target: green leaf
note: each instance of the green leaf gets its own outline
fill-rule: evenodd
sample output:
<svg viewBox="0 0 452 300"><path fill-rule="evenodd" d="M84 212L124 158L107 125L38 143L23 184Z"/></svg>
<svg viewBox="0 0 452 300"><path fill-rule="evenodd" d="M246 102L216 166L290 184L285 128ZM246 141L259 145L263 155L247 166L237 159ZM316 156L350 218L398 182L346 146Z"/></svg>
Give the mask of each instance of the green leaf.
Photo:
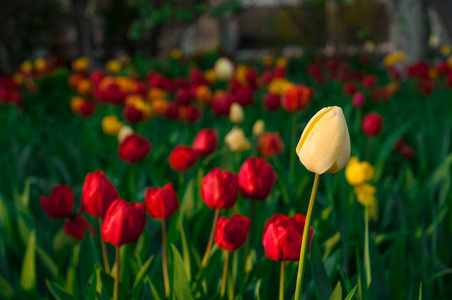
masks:
<svg viewBox="0 0 452 300"><path fill-rule="evenodd" d="M0 296L3 298L8 298L14 296L14 291L10 285L4 278L1 274L0 277Z"/></svg>
<svg viewBox="0 0 452 300"><path fill-rule="evenodd" d="M192 178L188 183L182 200L181 202L180 213L180 217L181 219L184 215L185 216L189 219L193 216L193 212L195 205L194 190L195 178Z"/></svg>
<svg viewBox="0 0 452 300"><path fill-rule="evenodd" d="M70 264L67 270L66 277L66 281L65 286L67 291L72 295L76 297L78 296L77 269L78 271L79 264L80 248L80 244L76 244L73 249L72 256L70 262Z"/></svg>
<svg viewBox="0 0 452 300"><path fill-rule="evenodd" d="M60 286L56 283L50 281L46 279L46 283L50 292L54 298L55 297L58 300L72 300L75 299Z"/></svg>
<svg viewBox="0 0 452 300"><path fill-rule="evenodd" d="M344 300L351 300L353 297L357 288L357 286L355 286L352 290L347 296Z"/></svg>
<svg viewBox="0 0 452 300"><path fill-rule="evenodd" d="M322 260L319 248L316 239L314 238L311 243L310 256L310 262L313 279L315 292L317 296L317 299L328 299L332 295L333 291Z"/></svg>
<svg viewBox="0 0 452 300"><path fill-rule="evenodd" d="M58 267L54 261L52 259L41 247L37 246L36 251L37 249L37 254L41 260L41 261L51 274L54 279L58 276L58 271L59 271Z"/></svg>
<svg viewBox="0 0 452 300"><path fill-rule="evenodd" d="M178 220L179 231L181 236L182 248L183 254L183 258L186 270L187 270L188 280L191 281L191 266L189 249L186 237L184 230L182 215Z"/></svg>
<svg viewBox="0 0 452 300"><path fill-rule="evenodd" d="M330 300L342 300L342 289L340 281L339 280L334 290L329 299Z"/></svg>
<svg viewBox="0 0 452 300"><path fill-rule="evenodd" d="M405 272L406 264L405 241L405 233L402 229L396 241L391 254L389 268L388 280L388 284L391 296L391 299L405 299Z"/></svg>
<svg viewBox="0 0 452 300"><path fill-rule="evenodd" d="M137 274L135 278L135 280L133 284L133 289L135 293L135 290L143 281L148 271L154 256L152 254L148 259L143 265Z"/></svg>
<svg viewBox="0 0 452 300"><path fill-rule="evenodd" d="M32 290L36 285L36 263L35 259L36 255L36 240L35 231L32 231L29 237L23 263L21 272L20 285L24 290Z"/></svg>
<svg viewBox="0 0 452 300"><path fill-rule="evenodd" d="M93 271L93 273L90 286L87 297L85 298L88 300L95 300L97 297L97 268L98 267L94 266Z"/></svg>
<svg viewBox="0 0 452 300"><path fill-rule="evenodd" d="M177 300L192 300L193 298L190 287L187 272L180 254L175 246L171 244L173 255L173 269L174 267L173 276L172 289Z"/></svg>

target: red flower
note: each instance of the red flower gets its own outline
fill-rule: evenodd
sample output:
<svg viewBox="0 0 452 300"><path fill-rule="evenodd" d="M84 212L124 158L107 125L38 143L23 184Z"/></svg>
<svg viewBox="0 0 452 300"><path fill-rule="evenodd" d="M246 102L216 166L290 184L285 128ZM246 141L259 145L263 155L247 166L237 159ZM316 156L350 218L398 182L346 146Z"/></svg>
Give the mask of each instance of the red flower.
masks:
<svg viewBox="0 0 452 300"><path fill-rule="evenodd" d="M144 229L146 221L145 209L145 204L133 202L129 203L122 199L116 199L109 208L102 224L101 233L102 239L118 247L126 244L138 242L137 241Z"/></svg>
<svg viewBox="0 0 452 300"><path fill-rule="evenodd" d="M248 86L254 90L257 88L257 71L252 69L247 69L245 73L246 83L247 81Z"/></svg>
<svg viewBox="0 0 452 300"><path fill-rule="evenodd" d="M240 86L235 94L235 95L237 99L236 102L237 102L243 107L250 106L254 101L254 93L252 87Z"/></svg>
<svg viewBox="0 0 452 300"><path fill-rule="evenodd" d="M344 95L348 96L352 96L353 94L357 92L357 87L353 83L343 84L343 91Z"/></svg>
<svg viewBox="0 0 452 300"><path fill-rule="evenodd" d="M273 77L273 73L270 71L265 71L262 76L262 81L267 85L272 81Z"/></svg>
<svg viewBox="0 0 452 300"><path fill-rule="evenodd" d="M166 111L166 117L169 119L175 120L178 119L179 115L179 105L175 103L169 103L168 107Z"/></svg>
<svg viewBox="0 0 452 300"><path fill-rule="evenodd" d="M304 110L307 106L313 94L313 90L307 86L301 85L297 85L288 89L283 96L281 100L281 103L283 107L287 112L292 113Z"/></svg>
<svg viewBox="0 0 452 300"><path fill-rule="evenodd" d="M179 105L186 106L190 104L191 100L190 94L188 89L179 89L176 94L176 101Z"/></svg>
<svg viewBox="0 0 452 300"><path fill-rule="evenodd" d="M272 166L263 158L248 158L242 165L239 172L238 176L238 180L240 193L244 199L258 200L262 201L266 199L272 190L277 178L277 175Z"/></svg>
<svg viewBox="0 0 452 300"><path fill-rule="evenodd" d="M401 151L401 153L405 158L409 159L412 159L414 156L414 151L412 147L410 146L405 145L405 147L404 145Z"/></svg>
<svg viewBox="0 0 452 300"><path fill-rule="evenodd" d="M96 85L98 85L105 76L103 72L101 71L93 71L91 75L91 81Z"/></svg>
<svg viewBox="0 0 452 300"><path fill-rule="evenodd" d="M74 204L74 194L71 188L66 185L59 185L51 189L50 197L48 198L45 196L41 196L40 199L41 204L45 212L51 217L55 219L58 219L70 217Z"/></svg>
<svg viewBox="0 0 452 300"><path fill-rule="evenodd" d="M177 197L177 195L171 183L168 183L163 188L157 187L153 187L146 189L145 194L145 200L147 208L148 213L151 218L156 219L164 220L168 219L176 212L179 207L179 203Z"/></svg>
<svg viewBox="0 0 452 300"><path fill-rule="evenodd" d="M370 113L365 116L363 121L362 124L362 128L364 133L369 136L378 136L381 132L383 124L383 119L379 114L375 113Z"/></svg>
<svg viewBox="0 0 452 300"><path fill-rule="evenodd" d="M281 67L276 67L274 70L274 77L277 78L285 78L286 76L286 69Z"/></svg>
<svg viewBox="0 0 452 300"><path fill-rule="evenodd" d="M377 82L377 77L374 75L366 75L362 80L362 86L367 89L371 89L374 88Z"/></svg>
<svg viewBox="0 0 452 300"><path fill-rule="evenodd" d="M184 172L188 170L193 167L196 163L198 158L198 153L196 150L189 146L177 145L173 150L170 155L169 160L171 167L175 170L179 172Z"/></svg>
<svg viewBox="0 0 452 300"><path fill-rule="evenodd" d="M352 98L352 103L353 107L358 108L362 107L365 103L365 95L363 93L359 92L358 92L354 94Z"/></svg>
<svg viewBox="0 0 452 300"><path fill-rule="evenodd" d="M399 137L396 141L393 147L394 151L399 152L403 151L402 150L405 146L405 140L401 137Z"/></svg>
<svg viewBox="0 0 452 300"><path fill-rule="evenodd" d="M193 145L193 149L197 151L200 155L206 156L211 154L217 150L218 146L218 135L215 129L203 129L198 132L198 133L194 140Z"/></svg>
<svg viewBox="0 0 452 300"><path fill-rule="evenodd" d="M237 214L233 214L229 220L225 217L221 217L218 221L216 229L215 237L215 241L219 248L229 251L233 251L238 249L242 246L246 239L249 230L250 224L250 219L246 217Z"/></svg>
<svg viewBox="0 0 452 300"><path fill-rule="evenodd" d="M271 157L279 155L283 152L284 148L284 144L279 133L277 132L273 132L275 133L265 133L260 136L258 142L258 146L259 152L262 156L267 157Z"/></svg>
<svg viewBox="0 0 452 300"><path fill-rule="evenodd" d="M225 94L225 95L218 99L214 99L212 103L211 109L213 114L216 116L229 116L230 107L234 101L232 96L228 94Z"/></svg>
<svg viewBox="0 0 452 300"><path fill-rule="evenodd" d="M145 117L144 113L133 106L129 105L130 106L125 106L122 111L122 115L125 120L129 123L131 124L135 124L141 122L145 119Z"/></svg>
<svg viewBox="0 0 452 300"><path fill-rule="evenodd" d="M218 168L214 168L202 179L201 194L202 197L207 206L212 209L220 208L223 209L229 209L236 203L237 199L237 190L238 188L237 175L227 171L222 171Z"/></svg>
<svg viewBox="0 0 452 300"><path fill-rule="evenodd" d="M179 109L179 117L180 121L188 122L189 123L193 123L197 121L201 118L201 111L198 107L192 106L181 106Z"/></svg>
<svg viewBox="0 0 452 300"><path fill-rule="evenodd" d="M129 135L125 138L119 143L118 152L118 156L121 160L125 161L130 164L138 162L144 160L151 150L152 144L147 140L139 134L134 133Z"/></svg>
<svg viewBox="0 0 452 300"><path fill-rule="evenodd" d="M81 241L84 237L87 229L89 225L89 222L84 218L80 216L77 216L73 219L66 219L64 225L64 230L65 234L72 237L77 240Z"/></svg>
<svg viewBox="0 0 452 300"><path fill-rule="evenodd" d="M302 240L305 223L305 216L298 214L291 218L288 217L282 214L276 214L270 218L264 228L263 235L263 243L266 255L270 259L278 261L298 261L300 254ZM313 233L313 228L311 227L309 231L308 248L309 248Z"/></svg>
<svg viewBox="0 0 452 300"><path fill-rule="evenodd" d="M102 171L96 171L92 173L88 173L85 179L82 192L82 206L84 211L93 216L98 217L104 217L105 213L112 202L120 196L116 189L114 185L109 181Z"/></svg>
<svg viewBox="0 0 452 300"><path fill-rule="evenodd" d="M262 101L263 107L269 111L275 111L279 109L281 101L280 100L280 96L276 94L266 94Z"/></svg>
<svg viewBox="0 0 452 300"><path fill-rule="evenodd" d="M418 83L418 89L426 96L431 96L433 92L435 83L432 79L420 79Z"/></svg>

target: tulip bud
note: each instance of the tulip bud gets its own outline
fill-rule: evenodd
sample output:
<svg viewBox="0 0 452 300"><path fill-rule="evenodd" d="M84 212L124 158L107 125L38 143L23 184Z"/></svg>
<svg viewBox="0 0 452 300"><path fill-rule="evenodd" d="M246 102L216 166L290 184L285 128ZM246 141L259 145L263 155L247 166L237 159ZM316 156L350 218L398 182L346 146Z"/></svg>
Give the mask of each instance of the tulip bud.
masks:
<svg viewBox="0 0 452 300"><path fill-rule="evenodd" d="M59 185L51 189L50 197L48 198L45 196L41 196L40 199L41 204L45 212L52 218L57 219L66 218L70 216L74 205L74 194L71 188L66 185Z"/></svg>
<svg viewBox="0 0 452 300"><path fill-rule="evenodd" d="M251 145L247 138L246 138L242 129L235 127L226 135L225 140L225 142L228 146L231 151L236 152L240 152L248 150L251 148Z"/></svg>
<svg viewBox="0 0 452 300"><path fill-rule="evenodd" d="M358 108L362 107L365 103L365 97L363 93L359 92L358 92L354 94L352 98L352 103L353 107Z"/></svg>
<svg viewBox="0 0 452 300"><path fill-rule="evenodd" d="M263 243L266 255L270 259L278 261L298 261L299 259L306 217L300 214L295 215L294 217L290 218L282 214L276 214L271 217L265 226L263 232ZM308 241L308 247L309 249L314 229L310 226Z"/></svg>
<svg viewBox="0 0 452 300"><path fill-rule="evenodd" d="M359 203L364 206L371 206L375 205L376 199L375 197L376 189L375 187L369 184L363 184L355 187L355 192Z"/></svg>
<svg viewBox="0 0 452 300"><path fill-rule="evenodd" d="M125 138L119 143L118 148L118 156L121 160L125 161L130 164L138 162L144 160L151 150L152 146L150 142L140 135L135 133L132 133Z"/></svg>
<svg viewBox="0 0 452 300"><path fill-rule="evenodd" d="M287 112L292 113L304 110L307 106L309 104L310 100L313 95L313 90L307 86L301 85L296 85L289 88L284 94L281 100L281 103L283 107Z"/></svg>
<svg viewBox="0 0 452 300"><path fill-rule="evenodd" d="M171 183L169 183L162 188L158 187L154 187L146 189L145 194L145 200L147 208L148 213L151 218L156 219L164 220L168 219L176 212L179 207L179 203L177 197L177 195Z"/></svg>
<svg viewBox="0 0 452 300"><path fill-rule="evenodd" d="M145 208L145 204L133 202L129 203L122 199L116 199L109 208L104 219L101 230L101 238L110 243L118 247L126 244L138 242L137 241L144 229L146 221Z"/></svg>
<svg viewBox="0 0 452 300"><path fill-rule="evenodd" d="M268 93L270 94L266 94L262 102L264 108L269 111L275 111L279 109L281 101L280 100L280 96L276 94Z"/></svg>
<svg viewBox="0 0 452 300"><path fill-rule="evenodd" d="M218 221L215 234L215 241L219 248L229 251L233 251L238 249L242 246L246 239L249 229L251 223L249 218L237 214L233 214L230 219L225 217L221 217Z"/></svg>
<svg viewBox="0 0 452 300"><path fill-rule="evenodd" d="M177 145L173 150L170 155L169 160L170 166L175 170L179 172L184 172L192 168L196 163L198 159L198 152L189 146Z"/></svg>
<svg viewBox="0 0 452 300"><path fill-rule="evenodd" d="M253 136L258 137L263 134L263 133L265 129L265 125L263 121L264 120L258 119L253 126L252 131Z"/></svg>
<svg viewBox="0 0 452 300"><path fill-rule="evenodd" d="M193 144L193 149L197 151L200 155L206 156L211 154L217 150L218 146L218 135L215 129L201 129L195 138Z"/></svg>
<svg viewBox="0 0 452 300"><path fill-rule="evenodd" d="M216 78L221 81L226 81L230 79L234 71L234 67L232 63L228 58L223 57L219 59L218 59L214 66L214 70L216 75Z"/></svg>
<svg viewBox="0 0 452 300"><path fill-rule="evenodd" d="M381 132L383 124L383 119L379 114L375 113L370 113L365 116L363 121L362 124L362 128L364 133L369 136L378 136Z"/></svg>
<svg viewBox="0 0 452 300"><path fill-rule="evenodd" d="M112 135L118 135L123 125L118 119L116 116L112 115L113 116L107 116L102 119L102 128L105 134Z"/></svg>
<svg viewBox="0 0 452 300"><path fill-rule="evenodd" d="M87 229L88 229L89 223L86 219L80 216L77 216L73 219L66 219L64 225L64 233L67 235L72 237L77 240L81 241L84 237Z"/></svg>
<svg viewBox="0 0 452 300"><path fill-rule="evenodd" d="M353 186L357 186L363 184L368 181L371 180L374 175L374 169L369 162L365 161L360 162L357 157L351 157L345 169L345 175L347 180L349 184Z"/></svg>
<svg viewBox="0 0 452 300"><path fill-rule="evenodd" d="M306 126L303 132L296 148L296 152L301 162L308 170L317 174L330 173L335 173L345 167L350 157L350 140L347 125L341 108L336 106L328 107L322 109L314 115Z"/></svg>
<svg viewBox="0 0 452 300"><path fill-rule="evenodd" d="M107 178L102 171L96 171L92 173L88 173L85 179L82 191L82 207L84 211L93 216L98 217L104 217L105 213L112 202L119 197L119 193L117 191L115 187Z"/></svg>
<svg viewBox="0 0 452 300"><path fill-rule="evenodd" d="M238 176L239 190L242 197L246 199L257 200L264 201L271 192L277 179L277 175L272 166L263 158L248 158L241 166Z"/></svg>
<svg viewBox="0 0 452 300"><path fill-rule="evenodd" d="M273 133L265 133L260 136L258 142L258 149L260 154L264 157L273 157L281 154L284 150L284 144L280 135L277 131Z"/></svg>
<svg viewBox="0 0 452 300"><path fill-rule="evenodd" d="M209 208L214 209L220 208L223 209L229 209L236 203L237 199L237 194L238 184L237 175L227 171L222 171L218 168L213 168L202 180L201 191L201 195L204 201Z"/></svg>
<svg viewBox="0 0 452 300"><path fill-rule="evenodd" d="M231 106L229 116L232 123L238 124L242 122L244 117L244 113L242 107L237 103L233 103Z"/></svg>
<svg viewBox="0 0 452 300"><path fill-rule="evenodd" d="M133 129L129 126L122 126L118 134L118 138L119 142L123 141L125 138L134 133Z"/></svg>

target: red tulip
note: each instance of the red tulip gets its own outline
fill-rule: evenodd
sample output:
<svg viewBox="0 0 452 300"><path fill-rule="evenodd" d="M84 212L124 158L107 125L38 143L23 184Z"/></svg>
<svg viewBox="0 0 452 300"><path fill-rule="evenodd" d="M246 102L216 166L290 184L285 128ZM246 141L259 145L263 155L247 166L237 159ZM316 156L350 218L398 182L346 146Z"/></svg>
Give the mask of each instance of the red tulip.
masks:
<svg viewBox="0 0 452 300"><path fill-rule="evenodd" d="M153 187L146 189L145 194L145 200L147 208L148 213L151 218L156 219L164 220L168 219L176 212L179 207L179 203L177 197L177 195L171 183L168 183L163 188L157 187Z"/></svg>
<svg viewBox="0 0 452 300"><path fill-rule="evenodd" d="M130 164L138 162L144 160L151 150L152 146L150 142L140 135L135 133L132 133L125 138L119 143L118 152L118 156L121 160L125 161Z"/></svg>
<svg viewBox="0 0 452 300"><path fill-rule="evenodd" d="M237 214L233 214L230 219L225 217L221 217L218 221L215 234L215 241L219 248L229 251L233 251L238 249L242 246L246 239L249 230L250 224L250 219L246 217Z"/></svg>
<svg viewBox="0 0 452 300"><path fill-rule="evenodd" d="M145 114L140 110L134 107L135 106L128 105L123 108L122 113L123 118L129 123L131 124L135 124L141 122L145 120Z"/></svg>
<svg viewBox="0 0 452 300"><path fill-rule="evenodd" d="M263 99L262 103L264 108L268 110L269 111L275 111L279 109L281 101L280 100L280 96L276 94L267 94Z"/></svg>
<svg viewBox="0 0 452 300"><path fill-rule="evenodd" d="M410 146L405 145L401 150L401 154L406 158L408 159L412 159L414 156L414 151L412 147Z"/></svg>
<svg viewBox="0 0 452 300"><path fill-rule="evenodd" d="M66 218L64 225L64 230L65 234L72 237L77 240L81 241L84 237L87 229L88 229L89 223L86 219L81 216L77 216L73 219Z"/></svg>
<svg viewBox="0 0 452 300"><path fill-rule="evenodd" d="M313 90L307 86L301 85L297 85L288 89L285 93L281 99L281 103L283 107L287 112L292 113L304 110L307 106L313 94Z"/></svg>
<svg viewBox="0 0 452 300"><path fill-rule="evenodd" d="M245 73L246 83L247 81L248 86L254 90L257 88L257 71L252 69L247 69Z"/></svg>
<svg viewBox="0 0 452 300"><path fill-rule="evenodd" d="M254 101L254 93L252 88L251 87L241 86L243 87L239 87L236 93L233 95L237 97L236 103L237 102L243 107L250 106Z"/></svg>
<svg viewBox="0 0 452 300"><path fill-rule="evenodd" d="M218 146L218 135L215 129L203 129L198 132L198 133L194 140L193 145L193 149L197 151L200 155L206 156L211 154L217 150Z"/></svg>
<svg viewBox="0 0 452 300"><path fill-rule="evenodd" d="M224 94L221 98L213 100L211 108L212 112L215 116L229 116L230 107L234 101L232 96L228 94Z"/></svg>
<svg viewBox="0 0 452 300"><path fill-rule="evenodd" d="M197 121L201 118L202 114L201 110L197 107L193 106L181 106L179 109L179 117L180 121L191 123L193 123Z"/></svg>
<svg viewBox="0 0 452 300"><path fill-rule="evenodd" d="M179 172L184 172L188 170L193 167L196 163L198 158L198 153L196 150L189 146L177 145L173 150L170 155L169 159L170 165L173 169Z"/></svg>
<svg viewBox="0 0 452 300"><path fill-rule="evenodd" d="M393 147L394 151L399 152L403 151L402 150L405 146L405 140L401 137L399 137L396 141L396 142Z"/></svg>
<svg viewBox="0 0 452 300"><path fill-rule="evenodd" d="M191 101L191 97L188 89L179 89L176 94L176 102L180 105L185 106L189 105Z"/></svg>
<svg viewBox="0 0 452 300"><path fill-rule="evenodd" d="M174 120L178 119L179 115L179 105L175 103L172 103L170 102L166 111L166 117L169 119Z"/></svg>
<svg viewBox="0 0 452 300"><path fill-rule="evenodd" d="M265 226L263 232L263 243L266 255L270 259L278 261L299 261L302 240L306 217L300 214L296 214L294 217L290 218L282 214L276 214L270 218L270 219ZM311 227L309 232L308 247L309 248L313 233L313 228Z"/></svg>
<svg viewBox="0 0 452 300"><path fill-rule="evenodd" d="M272 166L263 158L248 158L242 165L239 172L238 176L239 190L243 198L247 199L256 200L260 200L262 201L266 199L272 190L277 178L277 175Z"/></svg>
<svg viewBox="0 0 452 300"><path fill-rule="evenodd" d="M281 67L278 67L274 69L274 77L277 78L285 78L286 76L286 69Z"/></svg>
<svg viewBox="0 0 452 300"><path fill-rule="evenodd" d="M236 203L237 199L237 190L238 188L237 175L227 171L222 171L218 168L213 168L202 180L201 195L204 201L209 208L214 209L220 208L223 209L229 209Z"/></svg>
<svg viewBox="0 0 452 300"><path fill-rule="evenodd" d="M377 82L377 77L374 75L366 75L362 80L362 86L367 89L370 89L374 88Z"/></svg>
<svg viewBox="0 0 452 300"><path fill-rule="evenodd" d="M91 81L96 85L98 85L105 76L103 72L101 71L93 71L91 75Z"/></svg>
<svg viewBox="0 0 452 300"><path fill-rule="evenodd" d="M267 85L272 81L273 77L273 72L269 71L265 71L262 76L262 78L263 82Z"/></svg>
<svg viewBox="0 0 452 300"><path fill-rule="evenodd" d="M59 185L51 189L50 197L48 198L45 196L41 196L40 199L41 204L45 212L51 217L55 219L58 219L70 217L74 204L74 194L71 188L66 185Z"/></svg>
<svg viewBox="0 0 452 300"><path fill-rule="evenodd" d="M126 244L138 242L137 241L144 229L146 221L145 209L145 204L133 202L129 203L122 199L116 199L109 208L102 224L101 233L102 239L118 247Z"/></svg>
<svg viewBox="0 0 452 300"><path fill-rule="evenodd" d="M383 119L379 114L375 113L370 113L365 116L363 121L362 124L362 128L364 133L369 136L378 136L381 132L383 124Z"/></svg>
<svg viewBox="0 0 452 300"><path fill-rule="evenodd" d="M365 95L363 93L359 92L358 92L354 94L352 98L352 103L353 107L358 108L362 107L365 103Z"/></svg>
<svg viewBox="0 0 452 300"><path fill-rule="evenodd" d="M284 148L284 144L279 133L277 132L273 132L275 133L265 133L260 136L258 142L258 149L260 154L265 157L271 157L279 155L283 152Z"/></svg>
<svg viewBox="0 0 452 300"><path fill-rule="evenodd" d="M96 171L92 173L88 173L85 179L82 192L82 207L84 211L93 216L98 217L104 217L105 213L112 202L119 197L119 193L117 191L115 187L107 178L102 171Z"/></svg>
<svg viewBox="0 0 452 300"><path fill-rule="evenodd" d="M344 84L343 89L343 91L344 95L348 96L352 96L353 94L357 92L357 88L356 85L352 83L347 83L349 84Z"/></svg>

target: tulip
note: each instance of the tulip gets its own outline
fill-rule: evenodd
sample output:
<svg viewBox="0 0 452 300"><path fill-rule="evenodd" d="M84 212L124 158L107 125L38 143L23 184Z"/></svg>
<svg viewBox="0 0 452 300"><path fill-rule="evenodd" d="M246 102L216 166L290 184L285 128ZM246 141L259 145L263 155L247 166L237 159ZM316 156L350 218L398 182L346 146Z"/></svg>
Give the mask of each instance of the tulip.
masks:
<svg viewBox="0 0 452 300"><path fill-rule="evenodd" d="M141 122L145 120L145 114L140 110L133 106L125 106L122 111L122 116L124 120L131 124L136 124Z"/></svg>
<svg viewBox="0 0 452 300"><path fill-rule="evenodd" d="M228 94L218 96L214 97L211 108L212 112L215 116L228 116L230 112L230 109L233 103L233 98L232 96Z"/></svg>
<svg viewBox="0 0 452 300"><path fill-rule="evenodd" d="M151 150L152 146L150 142L140 135L136 133L132 133L126 137L119 143L118 150L118 157L122 160L130 164L132 164L144 160Z"/></svg>
<svg viewBox="0 0 452 300"><path fill-rule="evenodd" d="M233 103L231 106L229 116L232 123L238 124L242 122L244 117L244 113L242 108L240 104L236 103Z"/></svg>
<svg viewBox="0 0 452 300"><path fill-rule="evenodd" d="M179 172L184 172L192 168L196 163L198 159L198 153L196 150L189 146L177 145L173 150L170 155L169 160L170 166L175 170Z"/></svg>
<svg viewBox="0 0 452 300"><path fill-rule="evenodd" d="M365 134L369 136L378 136L381 132L383 124L383 119L379 114L375 113L370 113L365 116L363 121L362 124L362 129Z"/></svg>
<svg viewBox="0 0 452 300"><path fill-rule="evenodd" d="M283 152L284 148L284 144L279 133L275 132L276 133L265 133L260 136L258 142L258 146L259 152L262 156L267 157L271 157L279 155Z"/></svg>
<svg viewBox="0 0 452 300"><path fill-rule="evenodd" d="M197 151L200 155L206 156L211 154L217 150L218 146L218 135L215 129L203 129L198 132L193 142L193 149Z"/></svg>
<svg viewBox="0 0 452 300"><path fill-rule="evenodd" d="M344 84L343 89L343 91L344 95L348 96L352 96L353 94L357 92L357 88L355 84L351 83L346 83L348 84Z"/></svg>
<svg viewBox="0 0 452 300"><path fill-rule="evenodd" d="M405 145L401 150L401 154L406 158L408 159L412 159L414 156L414 151L412 147L410 146Z"/></svg>
<svg viewBox="0 0 452 300"><path fill-rule="evenodd" d="M370 180L371 180L374 175L374 169L370 163L366 161L360 162L357 157L351 157L345 169L345 175L347 180L349 184L353 186L357 186L361 185Z"/></svg>
<svg viewBox="0 0 452 300"><path fill-rule="evenodd" d="M74 219L69 219L68 217L65 221L64 226L64 233L67 235L72 237L77 240L81 241L84 237L87 229L90 224L89 223L86 219L81 216L75 216Z"/></svg>
<svg viewBox="0 0 452 300"><path fill-rule="evenodd" d="M345 167L350 157L350 140L347 126L341 107L334 106L324 108L315 114L308 123L303 132L296 148L296 152L301 162L308 170L317 174L330 173L335 173Z"/></svg>
<svg viewBox="0 0 452 300"><path fill-rule="evenodd" d="M262 201L266 199L272 190L277 178L277 175L272 166L263 158L248 158L242 165L239 172L238 177L239 190L242 197L246 199L257 200Z"/></svg>
<svg viewBox="0 0 452 300"><path fill-rule="evenodd" d="M185 106L189 105L191 101L191 97L188 90L186 89L181 89L177 91L176 96L176 102L180 105Z"/></svg>
<svg viewBox="0 0 452 300"><path fill-rule="evenodd" d="M220 249L226 250L225 252L226 256L224 265L222 282L221 289L221 296L224 296L227 277L229 260L230 252L238 249L242 246L246 239L250 225L250 220L246 217L237 214L233 214L229 220L225 217L221 217L218 221L216 228L215 237L215 242Z"/></svg>
<svg viewBox="0 0 452 300"><path fill-rule="evenodd" d="M242 86L238 88L238 89L234 95L237 97L237 101L242 107L246 107L251 105L254 101L254 93L252 87Z"/></svg>
<svg viewBox="0 0 452 300"><path fill-rule="evenodd" d="M352 98L352 103L353 107L358 108L362 107L365 103L365 97L363 93L359 92L358 92L354 94Z"/></svg>
<svg viewBox="0 0 452 300"><path fill-rule="evenodd" d="M73 97L71 101L71 110L76 114L82 117L89 117L93 115L96 109L94 102L86 100L80 97Z"/></svg>
<svg viewBox="0 0 452 300"><path fill-rule="evenodd" d="M70 217L74 204L74 194L71 188L66 185L59 185L51 189L50 197L48 198L45 196L41 196L40 199L41 204L45 212L51 217L55 219L59 219L66 218Z"/></svg>
<svg viewBox="0 0 452 300"><path fill-rule="evenodd" d="M81 57L73 61L72 62L72 68L74 72L82 72L86 71L89 67L89 60L85 57ZM28 62L25 62L21 65L23 65Z"/></svg>
<svg viewBox="0 0 452 300"><path fill-rule="evenodd" d="M269 111L275 111L279 109L281 103L280 96L276 94L268 93L270 94L266 94L262 102L264 108Z"/></svg>
<svg viewBox="0 0 452 300"><path fill-rule="evenodd" d="M263 120L260 119L256 121L253 126L252 131L253 136L258 137L264 133L265 128L265 124L264 124Z"/></svg>
<svg viewBox="0 0 452 300"><path fill-rule="evenodd" d="M102 128L105 134L110 135L118 135L123 125L118 119L115 115L111 115L113 116L107 116L102 119Z"/></svg>
<svg viewBox="0 0 452 300"><path fill-rule="evenodd" d="M225 140L225 142L228 146L231 151L236 152L242 152L250 149L251 145L247 138L246 138L242 129L235 127L226 135Z"/></svg>
<svg viewBox="0 0 452 300"><path fill-rule="evenodd" d="M226 81L230 79L233 73L234 69L234 67L232 63L228 58L223 57L219 59L218 59L214 66L214 70L216 75L216 78L221 81Z"/></svg>
<svg viewBox="0 0 452 300"><path fill-rule="evenodd" d="M106 214L107 210L112 202L119 197L119 193L117 191L115 187L107 178L102 171L97 171L88 174L85 179L82 191L82 207L84 211L91 215L95 217L103 218Z"/></svg>
<svg viewBox="0 0 452 300"><path fill-rule="evenodd" d="M118 134L118 139L120 143L127 137L130 135L132 135L134 133L133 129L129 126L122 126Z"/></svg>
<svg viewBox="0 0 452 300"><path fill-rule="evenodd" d="M169 119L174 120L178 119L179 115L179 105L176 103L169 103L166 112L166 117Z"/></svg>
<svg viewBox="0 0 452 300"><path fill-rule="evenodd" d="M182 106L180 107L179 108L179 120L184 122L193 123L197 121L201 118L202 114L202 112L198 107L192 106Z"/></svg>
<svg viewBox="0 0 452 300"><path fill-rule="evenodd" d="M212 99L212 93L209 87L204 85L196 87L195 96L196 100L201 103L206 104L210 104Z"/></svg>
<svg viewBox="0 0 452 300"><path fill-rule="evenodd" d="M307 106L313 94L313 90L308 87L303 85L296 85L291 87L286 91L281 99L281 103L283 107L287 112L292 113L304 110Z"/></svg>
<svg viewBox="0 0 452 300"><path fill-rule="evenodd" d="M366 75L362 80L362 86L367 89L370 89L374 88L377 82L377 77L374 75Z"/></svg>
<svg viewBox="0 0 452 300"><path fill-rule="evenodd" d="M105 67L107 71L113 74L118 74L122 67L122 63L117 60L110 60L106 63Z"/></svg>

